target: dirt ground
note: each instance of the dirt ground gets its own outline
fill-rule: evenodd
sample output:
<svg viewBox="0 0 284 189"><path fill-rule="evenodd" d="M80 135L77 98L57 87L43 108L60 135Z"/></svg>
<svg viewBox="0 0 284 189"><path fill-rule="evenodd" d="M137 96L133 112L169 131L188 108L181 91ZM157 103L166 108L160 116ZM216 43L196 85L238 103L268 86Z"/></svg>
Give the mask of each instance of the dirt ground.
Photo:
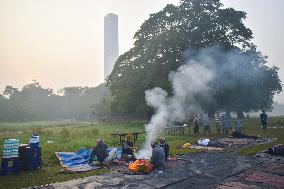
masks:
<svg viewBox="0 0 284 189"><path fill-rule="evenodd" d="M49 189L79 189L102 188L141 188L146 189L163 188L167 189L188 188L197 188L204 189L209 188L224 189L243 188L247 189L258 188L268 188L273 189L280 188L284 188L284 158L280 157L261 154L258 156L241 156L225 152L204 152L200 153L186 154L182 158L183 163L177 163L169 169L165 169L163 173L156 172L146 175L135 175L125 174L115 171L109 174L95 176L53 184L42 188Z"/></svg>

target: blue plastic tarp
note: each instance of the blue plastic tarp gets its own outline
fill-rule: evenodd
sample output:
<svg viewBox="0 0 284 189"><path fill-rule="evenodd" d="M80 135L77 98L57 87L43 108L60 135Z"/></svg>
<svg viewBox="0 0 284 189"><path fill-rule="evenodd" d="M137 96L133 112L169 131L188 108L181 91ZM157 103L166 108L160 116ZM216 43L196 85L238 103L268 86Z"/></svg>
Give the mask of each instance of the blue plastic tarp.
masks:
<svg viewBox="0 0 284 189"><path fill-rule="evenodd" d="M81 148L79 151L75 152L57 152L55 153L60 162L61 165L68 170L74 172L82 172L100 168L101 167L89 164L90 154L91 156L92 150L93 149L89 149ZM122 152L121 148L117 148L116 155L115 159L119 159L121 156L121 152ZM112 149L113 148L108 148L108 151L109 153Z"/></svg>

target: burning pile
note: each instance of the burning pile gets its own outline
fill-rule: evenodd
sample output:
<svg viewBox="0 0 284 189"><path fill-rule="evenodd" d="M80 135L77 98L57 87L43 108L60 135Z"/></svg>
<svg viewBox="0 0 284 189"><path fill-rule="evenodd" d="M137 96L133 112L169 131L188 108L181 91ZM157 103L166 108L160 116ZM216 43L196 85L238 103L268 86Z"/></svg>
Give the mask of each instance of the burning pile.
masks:
<svg viewBox="0 0 284 189"><path fill-rule="evenodd" d="M129 164L129 169L132 171L136 173L141 173L143 174L151 172L153 169L153 165L147 160L141 159L143 160L137 160L132 163Z"/></svg>

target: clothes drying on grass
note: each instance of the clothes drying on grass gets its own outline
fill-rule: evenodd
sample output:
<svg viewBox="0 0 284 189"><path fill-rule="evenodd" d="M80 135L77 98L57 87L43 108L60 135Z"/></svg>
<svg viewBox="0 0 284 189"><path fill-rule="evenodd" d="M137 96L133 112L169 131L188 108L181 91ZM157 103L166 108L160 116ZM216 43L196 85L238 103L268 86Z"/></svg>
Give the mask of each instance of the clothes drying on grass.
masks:
<svg viewBox="0 0 284 189"><path fill-rule="evenodd" d="M223 148L215 147L201 146L194 145L190 146L190 149L202 150L207 151L224 151L224 149Z"/></svg>
<svg viewBox="0 0 284 189"><path fill-rule="evenodd" d="M57 152L55 153L60 162L61 165L66 169L71 172L83 172L100 168L100 167L95 165L89 164L90 154L91 156L92 150L93 149L89 149L81 148L79 151L75 152ZM115 156L113 156L113 154L110 155L115 159L119 159L121 156L121 149L119 148L117 148ZM108 153L114 153L113 152L113 148L109 148L107 149ZM109 161L109 158L107 158L107 161Z"/></svg>
<svg viewBox="0 0 284 189"><path fill-rule="evenodd" d="M207 146L210 141L210 139L202 139L198 140L198 145Z"/></svg>

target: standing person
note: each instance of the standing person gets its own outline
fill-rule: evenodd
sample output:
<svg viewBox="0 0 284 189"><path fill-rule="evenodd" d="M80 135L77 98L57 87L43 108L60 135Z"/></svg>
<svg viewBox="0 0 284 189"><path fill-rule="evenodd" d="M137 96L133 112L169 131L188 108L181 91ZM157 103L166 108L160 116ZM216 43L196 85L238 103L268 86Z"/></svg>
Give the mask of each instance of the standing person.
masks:
<svg viewBox="0 0 284 189"><path fill-rule="evenodd" d="M231 116L229 112L226 112L226 113L224 117L223 123L224 123L223 127L223 131L227 136L228 134L230 129L231 130L232 130L231 125Z"/></svg>
<svg viewBox="0 0 284 189"><path fill-rule="evenodd" d="M214 116L215 120L216 128L218 134L220 134L221 128L221 119L219 113L220 112L215 112Z"/></svg>
<svg viewBox="0 0 284 189"><path fill-rule="evenodd" d="M260 119L263 130L265 130L267 126L267 115L264 110L263 110L261 114L260 115Z"/></svg>
<svg viewBox="0 0 284 189"><path fill-rule="evenodd" d="M169 145L165 142L165 138L161 137L160 138L160 146L164 149L165 155L165 159L167 162L167 158L169 157Z"/></svg>
<svg viewBox="0 0 284 189"><path fill-rule="evenodd" d="M236 120L236 132L238 133L242 133L244 131L243 122L242 118L239 118L239 116Z"/></svg>
<svg viewBox="0 0 284 189"><path fill-rule="evenodd" d="M224 114L222 114L221 117L222 133L225 134L225 126L226 122L225 119L226 119Z"/></svg>
<svg viewBox="0 0 284 189"><path fill-rule="evenodd" d="M163 148L158 145L158 142L153 142L151 145L152 149L153 149L152 151L151 162L153 165L154 169L163 169L165 166L165 153Z"/></svg>
<svg viewBox="0 0 284 189"><path fill-rule="evenodd" d="M102 166L103 163L104 161L108 156L108 152L107 151L108 147L104 142L102 138L97 140L97 144L93 149L92 153L91 153L89 162L92 163L94 158L95 155Z"/></svg>
<svg viewBox="0 0 284 189"><path fill-rule="evenodd" d="M195 115L193 120L194 134L195 135L199 134L199 120L197 115Z"/></svg>
<svg viewBox="0 0 284 189"><path fill-rule="evenodd" d="M209 119L208 115L205 114L203 117L202 122L203 120L204 131L204 135L209 135L211 133L210 122L209 124Z"/></svg>

